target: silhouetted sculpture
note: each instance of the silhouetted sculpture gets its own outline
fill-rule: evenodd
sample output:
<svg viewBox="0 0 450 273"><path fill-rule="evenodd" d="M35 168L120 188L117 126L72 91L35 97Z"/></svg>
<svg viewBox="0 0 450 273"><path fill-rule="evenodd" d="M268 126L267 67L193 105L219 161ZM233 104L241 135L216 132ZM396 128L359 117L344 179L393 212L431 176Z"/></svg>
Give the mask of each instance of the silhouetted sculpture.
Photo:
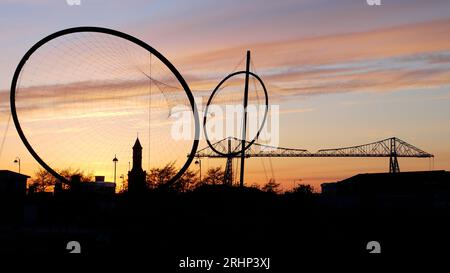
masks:
<svg viewBox="0 0 450 273"><path fill-rule="evenodd" d="M147 189L146 186L146 172L142 168L142 147L138 138L137 138L135 143L133 147L133 162L131 171L128 172L128 190L130 194L138 194L143 192Z"/></svg>

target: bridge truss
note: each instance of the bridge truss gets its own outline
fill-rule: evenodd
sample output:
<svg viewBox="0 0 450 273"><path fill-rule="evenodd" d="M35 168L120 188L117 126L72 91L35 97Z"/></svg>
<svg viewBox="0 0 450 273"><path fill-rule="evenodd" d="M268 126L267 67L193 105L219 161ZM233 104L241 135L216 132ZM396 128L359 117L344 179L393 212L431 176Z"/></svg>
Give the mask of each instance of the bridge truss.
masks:
<svg viewBox="0 0 450 273"><path fill-rule="evenodd" d="M400 172L398 157L419 158L433 158L434 156L396 137L392 137L386 139L366 144L342 148L322 149L314 153L309 152L308 150L302 149L278 147L260 144L255 142L245 153L245 158L256 157L384 157L389 158L389 173L396 173ZM231 185L233 176L232 171L232 158L240 157L240 153L226 156L218 154L208 146L198 151L195 156L198 158L226 158L227 160L225 171L224 183ZM232 154L233 152L240 151L242 143L248 144L248 142L243 142L239 139L234 137L228 137L212 144L215 149L224 154Z"/></svg>

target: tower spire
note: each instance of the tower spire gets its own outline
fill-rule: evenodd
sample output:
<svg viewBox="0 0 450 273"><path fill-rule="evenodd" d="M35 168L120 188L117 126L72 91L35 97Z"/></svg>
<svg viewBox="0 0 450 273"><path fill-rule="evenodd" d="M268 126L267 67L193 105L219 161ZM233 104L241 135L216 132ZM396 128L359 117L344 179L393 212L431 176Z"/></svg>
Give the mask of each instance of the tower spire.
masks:
<svg viewBox="0 0 450 273"><path fill-rule="evenodd" d="M133 161L132 170L142 170L142 146L138 138L137 137L134 145L133 148Z"/></svg>

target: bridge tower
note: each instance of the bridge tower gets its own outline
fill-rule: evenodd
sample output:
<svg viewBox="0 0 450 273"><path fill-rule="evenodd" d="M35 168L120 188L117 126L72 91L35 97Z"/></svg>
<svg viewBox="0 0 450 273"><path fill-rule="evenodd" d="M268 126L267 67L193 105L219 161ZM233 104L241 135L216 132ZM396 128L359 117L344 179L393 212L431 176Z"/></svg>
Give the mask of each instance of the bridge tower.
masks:
<svg viewBox="0 0 450 273"><path fill-rule="evenodd" d="M224 176L224 185L228 185L231 186L233 181L233 165L232 167L233 156L231 152L231 138L228 138L228 152L227 159Z"/></svg>
<svg viewBox="0 0 450 273"><path fill-rule="evenodd" d="M393 137L366 144L342 148L322 149L312 153L304 149L277 147L256 143L251 143L246 141L244 145L251 146L245 153L245 158L264 157L310 157L314 158L325 157L336 157L373 158L377 157L384 158L389 158L389 173L399 173L400 169L398 159L399 157L406 158L434 158L434 155L426 152L396 137ZM235 147L233 151L239 150L239 146L242 140L234 137L228 137L197 151L196 157L201 158L227 158L227 163L224 181L232 181L232 159L235 157L240 157L241 153L230 153L231 147Z"/></svg>
<svg viewBox="0 0 450 273"><path fill-rule="evenodd" d="M396 143L396 139L397 138L394 137L390 138L390 164L389 162L390 168L389 172L392 173L399 173L400 171L400 170L397 157Z"/></svg>

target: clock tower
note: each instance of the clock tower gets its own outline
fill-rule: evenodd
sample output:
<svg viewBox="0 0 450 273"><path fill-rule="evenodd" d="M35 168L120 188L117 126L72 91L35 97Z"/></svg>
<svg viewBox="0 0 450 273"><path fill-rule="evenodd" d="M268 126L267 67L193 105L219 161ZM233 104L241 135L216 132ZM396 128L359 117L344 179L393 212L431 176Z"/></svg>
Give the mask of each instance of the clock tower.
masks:
<svg viewBox="0 0 450 273"><path fill-rule="evenodd" d="M131 194L142 193L147 189L146 182L146 172L142 168L142 147L140 143L139 138L137 138L133 147L133 156L132 169L128 173L128 192Z"/></svg>

